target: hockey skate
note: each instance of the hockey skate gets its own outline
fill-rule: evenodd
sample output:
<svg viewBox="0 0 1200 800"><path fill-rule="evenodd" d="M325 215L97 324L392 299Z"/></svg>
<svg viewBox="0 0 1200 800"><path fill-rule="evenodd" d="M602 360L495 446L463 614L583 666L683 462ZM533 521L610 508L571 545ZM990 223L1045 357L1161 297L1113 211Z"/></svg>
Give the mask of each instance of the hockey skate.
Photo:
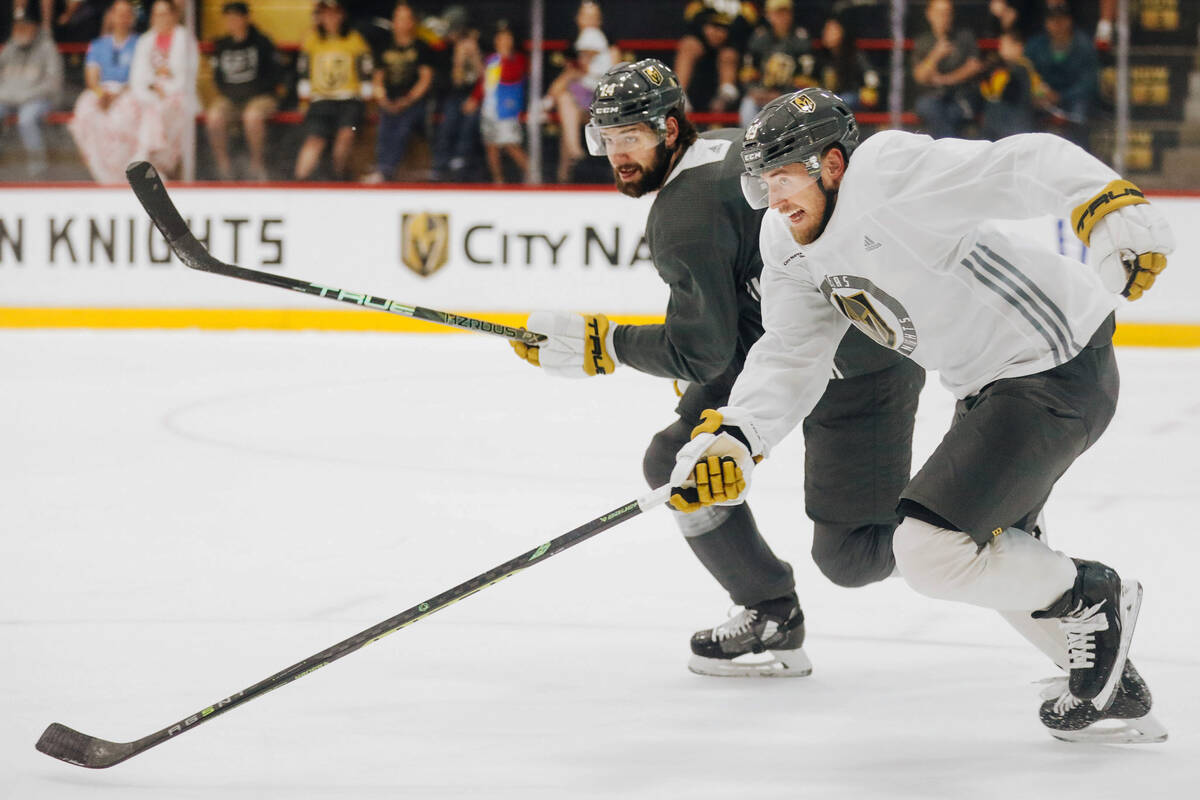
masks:
<svg viewBox="0 0 1200 800"><path fill-rule="evenodd" d="M1071 695L1066 676L1047 680L1042 695L1044 701L1040 708L1040 719L1054 737L1063 741L1087 743L1154 743L1166 741L1167 731L1150 712L1152 701L1151 691L1128 659L1108 711L1098 711L1092 704Z"/></svg>
<svg viewBox="0 0 1200 800"><path fill-rule="evenodd" d="M692 657L687 668L696 674L724 677L799 677L811 674L812 666L802 648L805 633L804 617L794 593L788 597L768 601L748 607L722 624L711 629L696 632L691 639Z"/></svg>
<svg viewBox="0 0 1200 800"><path fill-rule="evenodd" d="M1077 575L1074 587L1048 608L1032 613L1035 618L1059 618L1059 623L1066 636L1070 694L1082 701L1090 701L1097 711L1106 711L1112 702L1123 671L1141 602L1142 586L1136 581L1122 581L1114 570L1097 562L1075 559Z"/></svg>

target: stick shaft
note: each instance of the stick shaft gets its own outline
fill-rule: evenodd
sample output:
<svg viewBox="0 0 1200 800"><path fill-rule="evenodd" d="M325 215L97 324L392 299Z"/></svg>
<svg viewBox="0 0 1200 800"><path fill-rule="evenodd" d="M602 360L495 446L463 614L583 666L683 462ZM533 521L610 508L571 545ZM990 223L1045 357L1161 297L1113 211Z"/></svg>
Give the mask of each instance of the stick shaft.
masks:
<svg viewBox="0 0 1200 800"><path fill-rule="evenodd" d="M459 584L295 664L167 728L166 736L172 736L267 692L287 684L459 601L521 571L536 562L540 562L639 514L642 510L636 501L626 504Z"/></svg>
<svg viewBox="0 0 1200 800"><path fill-rule="evenodd" d="M94 738L54 723L43 734L36 747L43 752L70 763L95 768L108 767L134 756L275 689L279 688L523 570L547 559L664 502L669 495L669 487L663 487L643 497L625 504L543 544L517 556L427 600L292 665L163 729L130 743L116 743Z"/></svg>
<svg viewBox="0 0 1200 800"><path fill-rule="evenodd" d="M531 332L522 327L515 327L419 306L413 306L366 293L359 293L226 263L214 258L194 235L170 198L155 168L147 162L135 162L126 169L127 179L142 205L171 248L184 264L190 268L256 283L277 287L469 331L491 334L528 344L537 344L545 340L545 336Z"/></svg>

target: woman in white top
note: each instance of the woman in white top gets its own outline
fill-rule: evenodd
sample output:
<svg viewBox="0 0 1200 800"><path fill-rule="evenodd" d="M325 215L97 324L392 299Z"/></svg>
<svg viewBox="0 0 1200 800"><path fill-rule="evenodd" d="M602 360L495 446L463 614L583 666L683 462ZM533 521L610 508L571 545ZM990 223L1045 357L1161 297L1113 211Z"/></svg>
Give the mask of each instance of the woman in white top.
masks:
<svg viewBox="0 0 1200 800"><path fill-rule="evenodd" d="M139 102L142 111L137 134L137 147L134 159L151 161L160 171L171 173L179 167L187 126L193 124L196 106L195 89L198 64L198 46L192 34L179 24L179 12L170 0L157 0L152 7L150 29L138 39L130 74L130 89Z"/></svg>
<svg viewBox="0 0 1200 800"><path fill-rule="evenodd" d="M599 5L593 0L585 0L580 5L576 18L579 34L573 46L578 58L567 63L563 70L550 86L542 103L544 109L549 110L557 106L561 124L561 139L558 182L566 182L570 179L573 165L584 157L580 132L584 119L584 112L590 107L593 93L600 79L620 58L619 48L610 45L607 38L601 29L602 17Z"/></svg>
<svg viewBox="0 0 1200 800"><path fill-rule="evenodd" d="M86 90L77 97L69 129L92 176L99 183L124 183L124 170L136 149L136 133L140 116L140 106L128 88L128 84L137 35L133 31L136 15L129 0L115 0L104 15L103 35L89 44L85 64Z"/></svg>

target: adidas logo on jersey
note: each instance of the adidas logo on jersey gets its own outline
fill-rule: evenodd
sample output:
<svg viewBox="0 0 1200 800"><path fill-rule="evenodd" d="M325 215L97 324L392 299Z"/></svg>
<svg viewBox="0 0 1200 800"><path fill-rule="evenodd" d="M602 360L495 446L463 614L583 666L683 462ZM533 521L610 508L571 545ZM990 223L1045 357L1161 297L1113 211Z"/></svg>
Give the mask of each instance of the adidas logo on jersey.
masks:
<svg viewBox="0 0 1200 800"><path fill-rule="evenodd" d="M866 251L869 252L873 251L881 247L881 243L875 241L867 235L864 235L863 243Z"/></svg>

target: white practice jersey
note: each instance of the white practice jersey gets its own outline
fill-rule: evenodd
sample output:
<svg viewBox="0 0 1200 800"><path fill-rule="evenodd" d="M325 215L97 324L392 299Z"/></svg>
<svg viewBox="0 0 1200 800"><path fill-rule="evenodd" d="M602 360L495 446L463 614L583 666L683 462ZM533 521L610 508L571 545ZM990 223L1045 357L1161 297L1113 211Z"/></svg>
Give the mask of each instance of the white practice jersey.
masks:
<svg viewBox="0 0 1200 800"><path fill-rule="evenodd" d="M1002 231L995 222L1052 215L1064 217L1119 177L1110 168L1068 141L1049 134L1026 134L992 142L944 139L893 131L872 135L852 154L829 225L813 244L802 246L793 241L785 217L769 210L760 230L764 335L753 347L728 403L751 417L767 448L778 442L813 409L824 388L836 346L850 322L880 343L910 357L926 369L938 371L943 384L960 399L997 379L1046 371L1073 358L1116 306L1117 296L1106 291L1090 267Z"/></svg>

